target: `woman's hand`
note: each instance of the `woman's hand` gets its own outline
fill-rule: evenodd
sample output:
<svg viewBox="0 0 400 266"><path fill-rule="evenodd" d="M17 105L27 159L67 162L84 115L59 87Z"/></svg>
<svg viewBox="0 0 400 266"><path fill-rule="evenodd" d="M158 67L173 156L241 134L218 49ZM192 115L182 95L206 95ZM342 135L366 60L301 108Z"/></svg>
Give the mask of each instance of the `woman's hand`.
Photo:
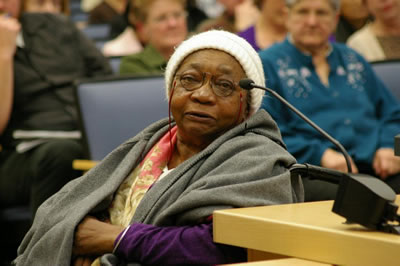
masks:
<svg viewBox="0 0 400 266"><path fill-rule="evenodd" d="M260 13L259 9L255 6L252 0L244 0L242 3L236 6L234 11L235 21L235 26L236 30L241 31L246 29L252 25L254 25Z"/></svg>
<svg viewBox="0 0 400 266"><path fill-rule="evenodd" d="M337 170L343 172L348 172L347 164L344 155L332 149L327 149L323 154L323 155L321 159L321 166L331 169ZM352 159L351 161L352 173L358 173L358 169L354 163Z"/></svg>
<svg viewBox="0 0 400 266"><path fill-rule="evenodd" d="M16 19L9 17L5 15L0 15L0 64L1 68L0 73L0 129L0 135L3 133L9 121L11 115L14 95L14 86L13 59L16 49L16 39L21 27L20 23Z"/></svg>
<svg viewBox="0 0 400 266"><path fill-rule="evenodd" d="M8 57L6 58L11 58L13 57L16 50L16 42L17 36L20 31L21 25L16 19L2 15L0 17L0 56L1 58Z"/></svg>
<svg viewBox="0 0 400 266"><path fill-rule="evenodd" d="M124 229L123 227L114 225L108 223L102 222L91 216L86 216L78 226L75 235L73 253L75 256L84 255L102 255L113 251L115 239Z"/></svg>
<svg viewBox="0 0 400 266"><path fill-rule="evenodd" d="M396 157L394 154L394 150L391 148L381 148L376 151L373 162L373 167L377 175L381 177L381 179L385 179L389 176L393 175L400 172L400 157Z"/></svg>

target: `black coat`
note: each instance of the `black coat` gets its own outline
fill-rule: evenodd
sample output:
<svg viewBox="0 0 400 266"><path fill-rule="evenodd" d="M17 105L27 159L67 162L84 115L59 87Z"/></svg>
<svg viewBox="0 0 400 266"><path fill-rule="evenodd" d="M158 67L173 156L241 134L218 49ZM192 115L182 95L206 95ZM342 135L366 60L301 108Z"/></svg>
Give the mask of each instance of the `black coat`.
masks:
<svg viewBox="0 0 400 266"><path fill-rule="evenodd" d="M81 31L77 29L72 21L65 17L51 14L27 13L21 16L20 20L22 28L24 47L18 47L14 59L14 100L11 118L7 127L0 139L2 146L14 146L17 142L12 139L12 133L15 129L34 130L77 130L77 114L74 96L74 82L79 79L111 74L112 71L107 60L96 47Z"/></svg>

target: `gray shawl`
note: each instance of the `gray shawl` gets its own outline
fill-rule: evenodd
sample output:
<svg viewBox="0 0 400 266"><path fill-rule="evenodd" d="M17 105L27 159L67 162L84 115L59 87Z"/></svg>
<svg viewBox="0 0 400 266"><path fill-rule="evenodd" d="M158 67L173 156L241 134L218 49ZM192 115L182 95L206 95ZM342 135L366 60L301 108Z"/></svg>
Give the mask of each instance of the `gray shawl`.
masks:
<svg viewBox="0 0 400 266"><path fill-rule="evenodd" d="M132 221L160 226L183 225L196 224L200 220L211 215L214 210L220 209L289 203L303 200L303 190L300 178L291 177L288 167L296 161L286 150L277 126L267 112L260 110L250 118L218 138L201 152L182 163L165 177L156 183L145 195L138 207ZM73 180L42 204L38 210L32 226L18 249L18 256L14 262L18 265L70 265L75 228L87 214L107 209L115 192L134 167L140 162L151 148L168 130L168 120L164 119L151 125L136 136L122 144L112 152L100 163L80 178Z"/></svg>

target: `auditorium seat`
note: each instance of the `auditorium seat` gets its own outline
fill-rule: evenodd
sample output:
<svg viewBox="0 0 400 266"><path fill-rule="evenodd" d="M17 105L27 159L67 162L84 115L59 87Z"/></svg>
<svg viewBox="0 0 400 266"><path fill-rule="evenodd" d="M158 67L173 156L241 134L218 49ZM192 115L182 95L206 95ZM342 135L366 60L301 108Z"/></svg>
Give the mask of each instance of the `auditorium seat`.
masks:
<svg viewBox="0 0 400 266"><path fill-rule="evenodd" d="M379 61L371 62L371 64L373 68L376 73L384 83L392 92L396 97L399 101L400 99L400 60L385 60L383 61Z"/></svg>
<svg viewBox="0 0 400 266"><path fill-rule="evenodd" d="M87 159L99 161L120 144L134 136L147 126L156 121L163 118L168 117L168 103L166 99L165 92L164 78L161 76L116 76L106 78L85 80L78 82L76 86L76 99L78 106L80 125L87 153Z"/></svg>

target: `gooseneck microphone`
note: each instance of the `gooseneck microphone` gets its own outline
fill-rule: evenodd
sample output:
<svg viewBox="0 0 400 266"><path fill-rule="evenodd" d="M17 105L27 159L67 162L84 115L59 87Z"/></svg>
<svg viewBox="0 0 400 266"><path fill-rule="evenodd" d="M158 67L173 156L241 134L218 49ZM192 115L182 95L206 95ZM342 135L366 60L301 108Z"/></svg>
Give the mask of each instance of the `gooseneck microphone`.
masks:
<svg viewBox="0 0 400 266"><path fill-rule="evenodd" d="M283 98L283 97L273 90L259 85L255 84L253 80L246 78L240 80L239 85L242 88L246 90L251 90L255 88L261 89L268 92L272 95L279 100L294 112L301 118L315 129L322 135L331 142L341 151L345 158L349 174L352 173L351 160L349 155L343 146L335 139L322 129L296 108Z"/></svg>
<svg viewBox="0 0 400 266"><path fill-rule="evenodd" d="M397 214L398 207L395 203L396 194L388 185L378 178L373 178L369 176L361 174L352 174L351 163L351 159L347 152L341 144L318 126L276 92L268 88L257 85L250 79L245 78L239 82L240 87L246 90L250 90L256 88L267 91L289 108L331 142L341 151L345 158L348 169L348 174L325 168L306 164L295 164L290 168L291 173L296 173L308 175L309 177L335 183L339 180L339 185L332 211L337 214L346 218L348 223L358 223L368 228L400 235L400 215Z"/></svg>

